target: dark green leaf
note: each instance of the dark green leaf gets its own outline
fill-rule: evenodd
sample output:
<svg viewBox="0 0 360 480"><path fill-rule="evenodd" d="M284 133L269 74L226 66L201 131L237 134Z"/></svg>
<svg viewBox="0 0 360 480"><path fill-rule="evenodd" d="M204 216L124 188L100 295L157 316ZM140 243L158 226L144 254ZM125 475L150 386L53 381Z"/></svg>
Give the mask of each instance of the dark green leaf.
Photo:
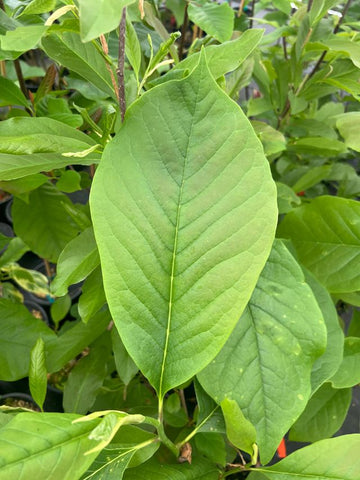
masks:
<svg viewBox="0 0 360 480"><path fill-rule="evenodd" d="M100 388L103 383L106 372L106 351L102 348L95 347L90 349L90 353L81 359L70 372L67 382L65 383L63 405L65 412L72 413L86 414L90 409L94 402L97 394Z"/></svg>
<svg viewBox="0 0 360 480"><path fill-rule="evenodd" d="M126 350L116 329L114 327L111 332L112 344L113 346L114 358L118 375L125 385L128 385L138 371L138 368Z"/></svg>
<svg viewBox="0 0 360 480"><path fill-rule="evenodd" d="M334 376L330 380L334 388L346 388L354 386L360 383L360 338L356 337L346 337L344 344L344 355L343 360Z"/></svg>
<svg viewBox="0 0 360 480"><path fill-rule="evenodd" d="M308 442L315 442L319 440L331 437L340 429L344 421L351 402L352 392L350 388L346 389L335 389L331 387L330 383L325 383L310 399L304 411L296 422L292 427L289 434L289 439L293 441Z"/></svg>
<svg viewBox="0 0 360 480"><path fill-rule="evenodd" d="M68 197L58 191L55 187L50 184L46 184L29 194L29 204L15 197L12 210L15 233L20 237L28 244L31 249L41 257L56 262L61 252L68 242L74 238L78 232L78 228L65 210L64 204L72 204ZM68 293L66 291L61 294Z"/></svg>
<svg viewBox="0 0 360 480"><path fill-rule="evenodd" d="M103 282L102 277L101 268L99 265L87 278L84 283L82 287L82 294L79 299L78 307L80 316L83 322L87 323L92 316L95 315L106 302L105 294L103 286Z"/></svg>

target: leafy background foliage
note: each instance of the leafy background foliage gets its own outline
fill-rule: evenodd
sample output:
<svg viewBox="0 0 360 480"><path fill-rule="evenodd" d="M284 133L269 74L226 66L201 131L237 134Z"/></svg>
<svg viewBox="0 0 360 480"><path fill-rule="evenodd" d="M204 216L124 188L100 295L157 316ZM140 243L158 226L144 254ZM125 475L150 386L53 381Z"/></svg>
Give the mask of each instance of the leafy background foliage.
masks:
<svg viewBox="0 0 360 480"><path fill-rule="evenodd" d="M230 2L170 0L164 1L0 0L0 392L1 478L118 479L275 479L306 478L358 480L360 433L355 425L344 431L343 423L357 401L360 376L359 192L360 9L356 2L265 0ZM291 450L295 442L311 443L280 461L282 437ZM31 394L16 401L8 399L18 390Z"/></svg>

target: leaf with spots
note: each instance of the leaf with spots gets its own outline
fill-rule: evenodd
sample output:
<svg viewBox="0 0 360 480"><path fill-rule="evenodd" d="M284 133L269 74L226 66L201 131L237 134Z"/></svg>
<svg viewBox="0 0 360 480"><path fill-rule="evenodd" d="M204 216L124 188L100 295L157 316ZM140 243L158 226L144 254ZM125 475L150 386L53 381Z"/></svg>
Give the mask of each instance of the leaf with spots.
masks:
<svg viewBox="0 0 360 480"><path fill-rule="evenodd" d="M305 282L303 274L298 264L281 241L277 240L246 309L229 339L215 360L197 376L206 391L219 403L225 398L236 400L245 416L256 428L261 460L264 464L270 461L281 439L303 410L311 393L311 369L315 359L323 353L326 342L326 331L322 315L310 288Z"/></svg>
<svg viewBox="0 0 360 480"><path fill-rule="evenodd" d="M114 140L106 147L100 167L96 172L90 200L95 236L98 245L103 273L105 291L110 310L125 347L143 373L155 388L160 398L160 406L165 393L188 380L214 358L230 334L249 299L270 251L277 217L276 190L263 150L250 124L237 104L230 100L211 77L203 54L197 67L189 76L179 81L171 81L152 89L131 106L127 113L124 124Z"/></svg>

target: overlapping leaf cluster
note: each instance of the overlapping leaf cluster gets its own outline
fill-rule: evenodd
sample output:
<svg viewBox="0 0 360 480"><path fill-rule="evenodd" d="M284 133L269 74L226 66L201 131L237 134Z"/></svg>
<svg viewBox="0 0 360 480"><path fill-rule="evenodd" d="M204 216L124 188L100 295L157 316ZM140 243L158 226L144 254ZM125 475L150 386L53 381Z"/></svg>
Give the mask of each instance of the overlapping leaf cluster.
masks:
<svg viewBox="0 0 360 480"><path fill-rule="evenodd" d="M42 413L4 406L0 412L0 479L170 479L174 480L239 478L266 479L308 478L358 480L360 434L331 438L341 427L350 405L352 390L360 381L359 277L360 237L359 175L360 11L355 2L338 3L332 0L241 2L235 7L225 2L172 0L149 2L125 0L0 0L0 186L13 230L0 232L0 381L10 383L29 376L29 389ZM284 435L290 439L313 444L269 466ZM44 300L50 315L49 325L31 315L25 306L29 295ZM47 382L63 391L63 414L46 411ZM46 266L43 273L24 262L29 252ZM126 116L122 123L123 105L121 77L125 79ZM126 56L124 73L119 66L119 43ZM349 326L337 314L353 312ZM125 38L118 26L126 10Z"/></svg>

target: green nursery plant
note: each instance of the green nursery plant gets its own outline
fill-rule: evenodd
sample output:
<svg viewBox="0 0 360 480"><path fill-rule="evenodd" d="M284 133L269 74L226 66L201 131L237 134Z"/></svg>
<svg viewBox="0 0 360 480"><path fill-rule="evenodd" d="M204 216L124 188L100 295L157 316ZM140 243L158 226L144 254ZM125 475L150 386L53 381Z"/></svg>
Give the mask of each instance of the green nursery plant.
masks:
<svg viewBox="0 0 360 480"><path fill-rule="evenodd" d="M358 156L360 53L360 11L356 3L328 0L224 3L209 1L54 0L0 1L0 190L12 196L11 215L15 238L1 234L0 375L1 383L28 379L29 390L41 413L21 407L0 406L0 479L169 479L174 480L242 478L253 480L311 479L359 480L360 433L334 436L342 426L360 378L359 290L360 222ZM48 300L53 329L31 315L23 305L25 289ZM275 454L284 436L290 440L311 443L281 460ZM62 413L47 410L48 384L62 388ZM44 261L46 276L26 266L24 257L29 251ZM81 285L81 296L69 296L74 285ZM352 311L350 326L340 316Z"/></svg>

